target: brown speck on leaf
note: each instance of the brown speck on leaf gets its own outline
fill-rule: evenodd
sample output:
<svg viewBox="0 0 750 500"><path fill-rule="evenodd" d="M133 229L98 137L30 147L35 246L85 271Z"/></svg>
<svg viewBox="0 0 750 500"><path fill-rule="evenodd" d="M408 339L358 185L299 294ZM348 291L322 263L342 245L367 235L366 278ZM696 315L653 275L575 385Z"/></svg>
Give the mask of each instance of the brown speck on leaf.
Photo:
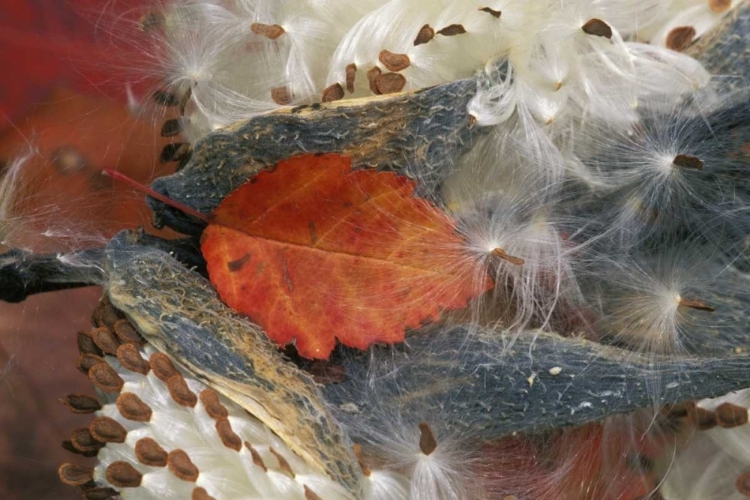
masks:
<svg viewBox="0 0 750 500"><path fill-rule="evenodd" d="M704 302L697 300L689 300L681 299L678 306L686 307L702 311L710 312L714 312L715 308L704 303Z"/></svg>
<svg viewBox="0 0 750 500"><path fill-rule="evenodd" d="M357 68L357 65L354 63L350 63L345 67L346 75L346 88L349 93L353 93L355 89L354 87Z"/></svg>
<svg viewBox="0 0 750 500"><path fill-rule="evenodd" d="M364 476L369 477L371 474L371 470L369 466L364 462L362 458L361 447L358 443L353 445L353 450L356 458Z"/></svg>
<svg viewBox="0 0 750 500"><path fill-rule="evenodd" d="M256 34L263 36L271 40L275 40L282 36L285 32L284 28L276 24L272 25L260 23L252 23L250 27L251 31Z"/></svg>
<svg viewBox="0 0 750 500"><path fill-rule="evenodd" d="M242 441L238 435L234 432L228 419L229 418L223 418L216 421L215 428L223 444L227 447L239 452L242 447Z"/></svg>
<svg viewBox="0 0 750 500"><path fill-rule="evenodd" d="M144 342L142 338L135 328L130 323L127 319L121 319L114 323L113 330L122 343L126 343L143 344Z"/></svg>
<svg viewBox="0 0 750 500"><path fill-rule="evenodd" d="M197 487L193 489L191 496L191 500L216 500L214 497L210 496L204 488L200 487Z"/></svg>
<svg viewBox="0 0 750 500"><path fill-rule="evenodd" d="M97 346L103 353L110 354L115 354L120 343L113 333L107 327L102 327L92 330L92 339Z"/></svg>
<svg viewBox="0 0 750 500"><path fill-rule="evenodd" d="M344 97L344 90L340 83L336 83L329 86L323 91L322 98L322 102L331 102L339 100Z"/></svg>
<svg viewBox="0 0 750 500"><path fill-rule="evenodd" d="M167 463L168 454L154 439L147 437L138 440L135 445L134 450L137 459L142 464L154 467L165 467Z"/></svg>
<svg viewBox="0 0 750 500"><path fill-rule="evenodd" d="M73 413L80 414L89 414L98 411L101 407L101 405L95 397L79 394L71 394L59 400Z"/></svg>
<svg viewBox="0 0 750 500"><path fill-rule="evenodd" d="M294 478L295 474L286 459L279 453L275 449L271 447L269 448L270 452L274 455L279 463L280 468L285 472L292 478Z"/></svg>
<svg viewBox="0 0 750 500"><path fill-rule="evenodd" d="M437 447L437 442L433 433L431 429L428 424L423 422L419 424L420 436L419 445L421 452L425 455L429 455L434 452Z"/></svg>
<svg viewBox="0 0 750 500"><path fill-rule="evenodd" d="M178 478L189 482L194 482L198 480L199 470L193 463L185 451L179 449L173 451L168 454L167 465L170 471Z"/></svg>
<svg viewBox="0 0 750 500"><path fill-rule="evenodd" d="M165 17L163 13L159 11L149 11L142 16L139 22L139 27L142 31L146 32L155 30L160 29L164 26L166 21Z"/></svg>
<svg viewBox="0 0 750 500"><path fill-rule="evenodd" d="M724 13L732 7L732 0L708 0L708 4L710 8L713 12L720 13Z"/></svg>
<svg viewBox="0 0 750 500"><path fill-rule="evenodd" d="M525 263L524 259L519 257L513 256L507 254L504 249L500 248L495 248L491 253L492 255L508 262L515 265L521 265Z"/></svg>
<svg viewBox="0 0 750 500"><path fill-rule="evenodd" d="M149 422L152 415L152 409L135 394L127 392L119 395L116 401L116 405L121 415L128 420L142 422Z"/></svg>
<svg viewBox="0 0 750 500"><path fill-rule="evenodd" d="M112 393L119 392L124 384L123 380L111 366L105 362L101 362L91 367L88 372L89 380L99 389L105 392Z"/></svg>
<svg viewBox="0 0 750 500"><path fill-rule="evenodd" d="M118 491L108 487L97 487L84 490L82 496L83 500L106 500L114 496L118 495Z"/></svg>
<svg viewBox="0 0 750 500"><path fill-rule="evenodd" d="M435 31L429 24L425 24L425 25L421 27L413 43L414 47L428 42L433 39L435 35Z"/></svg>
<svg viewBox="0 0 750 500"><path fill-rule="evenodd" d="M264 470L264 472L267 472L267 468L258 452L254 449L250 443L246 441L244 444L251 454L254 464Z"/></svg>
<svg viewBox="0 0 750 500"><path fill-rule="evenodd" d="M79 466L69 463L63 463L58 469L58 474L61 481L66 484L72 486L81 486L87 483L93 479L93 469Z"/></svg>
<svg viewBox="0 0 750 500"><path fill-rule="evenodd" d="M150 370L150 366L147 360L143 358L137 348L134 344L128 343L120 346L117 351L116 356L118 360L124 367L130 371L144 375L147 375Z"/></svg>
<svg viewBox="0 0 750 500"><path fill-rule="evenodd" d="M602 19L592 18L585 23L582 27L583 32L590 35L595 36L611 39L613 34L612 28L605 22Z"/></svg>
<svg viewBox="0 0 750 500"><path fill-rule="evenodd" d="M178 135L183 129L182 125L182 121L178 118L173 118L165 121L161 129L160 133L162 137L172 137Z"/></svg>
<svg viewBox="0 0 750 500"><path fill-rule="evenodd" d="M240 271L249 260L251 255L249 253L245 253L242 257L236 260L230 261L227 262L227 267L230 272L236 272Z"/></svg>
<svg viewBox="0 0 750 500"><path fill-rule="evenodd" d="M460 24L452 24L437 31L437 34L444 36L454 36L466 33L465 28Z"/></svg>
<svg viewBox="0 0 750 500"><path fill-rule="evenodd" d="M276 104L284 106L289 105L292 101L292 96L287 86L283 86L271 88L271 98Z"/></svg>
<svg viewBox="0 0 750 500"><path fill-rule="evenodd" d="M715 413L700 407L696 407L694 411L690 413L690 419L693 425L693 427L699 430L709 430L717 425L716 417Z"/></svg>
<svg viewBox="0 0 750 500"><path fill-rule="evenodd" d="M221 403L217 393L213 389L207 388L200 393L199 398L209 416L215 420L216 420L228 417L228 411Z"/></svg>
<svg viewBox="0 0 750 500"><path fill-rule="evenodd" d="M77 346L80 354L93 354L99 356L103 354L94 341L90 334L83 332L78 332L77 337Z"/></svg>
<svg viewBox="0 0 750 500"><path fill-rule="evenodd" d="M177 374L168 379L166 382L170 394L175 402L182 406L189 407L194 407L197 403L197 396L189 388L184 378L181 374Z"/></svg>
<svg viewBox="0 0 750 500"><path fill-rule="evenodd" d="M104 360L100 357L96 355L92 354L81 354L78 358L76 364L77 369L83 373L88 375L92 367L96 365L104 363Z"/></svg>
<svg viewBox="0 0 750 500"><path fill-rule="evenodd" d="M750 471L748 471L739 475L736 480L735 484L737 491L741 494L745 496L750 497Z"/></svg>
<svg viewBox="0 0 750 500"><path fill-rule="evenodd" d="M160 379L161 381L166 382L172 377L179 374L169 358L166 354L158 352L151 354L149 359L149 363L156 377Z"/></svg>
<svg viewBox="0 0 750 500"><path fill-rule="evenodd" d="M666 41L666 46L670 49L681 52L688 48L696 37L696 30L690 26L683 26L672 29L667 36Z"/></svg>
<svg viewBox="0 0 750 500"><path fill-rule="evenodd" d="M676 166L683 168L697 170L703 170L704 162L700 159L694 156L690 155L682 154L678 154L674 159L672 163Z"/></svg>
<svg viewBox="0 0 750 500"><path fill-rule="evenodd" d="M105 443L95 439L88 428L79 428L72 431L70 440L74 448L82 452L95 451L105 446Z"/></svg>
<svg viewBox="0 0 750 500"><path fill-rule="evenodd" d="M126 440L127 433L126 429L117 421L109 417L97 417L89 424L89 429L94 438L102 442L109 443L122 443Z"/></svg>
<svg viewBox="0 0 750 500"><path fill-rule="evenodd" d="M489 7L478 8L479 11L485 12L499 19L501 16L502 12L498 10L495 10Z"/></svg>
<svg viewBox="0 0 750 500"><path fill-rule="evenodd" d="M180 102L178 98L172 93L168 91L164 90L156 90L152 95L153 100L158 104L165 107L174 107L178 106Z"/></svg>
<svg viewBox="0 0 750 500"><path fill-rule="evenodd" d="M324 500L320 496L315 493L306 485L304 485L304 488L305 500Z"/></svg>
<svg viewBox="0 0 750 500"><path fill-rule="evenodd" d="M387 94L399 92L406 86L406 78L402 75L398 73L384 73L377 77L376 84L380 94Z"/></svg>
<svg viewBox="0 0 750 500"><path fill-rule="evenodd" d="M134 488L140 486L142 479L142 474L130 464L124 461L116 461L108 466L105 474L108 482L114 486L120 488Z"/></svg>
<svg viewBox="0 0 750 500"><path fill-rule="evenodd" d="M715 409L716 419L719 426L725 428L731 428L744 425L748 423L748 409L728 402L724 402Z"/></svg>
<svg viewBox="0 0 750 500"><path fill-rule="evenodd" d="M377 79L382 73L381 69L376 66L372 68L367 72L367 77L370 90L375 94L379 96L381 92L378 90L377 83Z"/></svg>
<svg viewBox="0 0 750 500"><path fill-rule="evenodd" d="M379 60L389 71L398 72L403 70L409 67L411 63L408 55L394 53L387 50L382 50L379 54Z"/></svg>

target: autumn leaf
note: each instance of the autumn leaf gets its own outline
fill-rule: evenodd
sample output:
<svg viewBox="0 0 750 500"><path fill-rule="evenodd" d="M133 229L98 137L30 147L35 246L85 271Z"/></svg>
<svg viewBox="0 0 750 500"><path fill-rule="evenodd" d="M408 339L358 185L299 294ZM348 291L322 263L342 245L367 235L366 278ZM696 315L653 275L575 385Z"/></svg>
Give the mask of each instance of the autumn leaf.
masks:
<svg viewBox="0 0 750 500"><path fill-rule="evenodd" d="M337 338L345 345L363 349L376 342L394 343L403 341L405 330L439 318L442 311L465 307L470 299L494 286L484 271L477 276L475 261L463 254L461 238L454 233L454 221L427 200L414 197L415 182L392 173L369 170L351 171L350 159L336 154L299 156L279 163L274 170L262 172L225 198L211 217L201 242L210 278L224 302L262 326L270 338L282 345L295 341L299 354L308 358L328 359Z"/></svg>

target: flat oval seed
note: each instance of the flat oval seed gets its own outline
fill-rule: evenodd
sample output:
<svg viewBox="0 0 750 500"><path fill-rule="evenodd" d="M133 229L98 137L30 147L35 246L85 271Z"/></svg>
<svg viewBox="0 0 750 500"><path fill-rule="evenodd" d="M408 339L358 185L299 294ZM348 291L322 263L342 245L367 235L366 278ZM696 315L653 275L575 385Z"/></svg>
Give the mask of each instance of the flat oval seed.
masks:
<svg viewBox="0 0 750 500"><path fill-rule="evenodd" d="M670 49L681 52L688 48L696 37L696 30L690 26L676 27L668 33L666 40L666 46Z"/></svg>
<svg viewBox="0 0 750 500"><path fill-rule="evenodd" d="M102 352L108 354L114 354L120 345L120 343L113 333L107 327L102 327L92 330L92 339Z"/></svg>
<svg viewBox="0 0 750 500"><path fill-rule="evenodd" d="M87 483L93 479L93 469L78 466L74 464L64 463L58 468L58 474L61 481L66 484L72 486L80 486Z"/></svg>
<svg viewBox="0 0 750 500"><path fill-rule="evenodd" d="M223 444L227 447L239 452L242 447L242 441L238 435L232 430L231 424L227 418L216 420L215 428Z"/></svg>
<svg viewBox="0 0 750 500"><path fill-rule="evenodd" d="M336 83L327 87L323 92L322 98L322 102L331 102L339 100L344 97L344 90L340 83Z"/></svg>
<svg viewBox="0 0 750 500"><path fill-rule="evenodd" d="M387 50L382 50L379 54L379 60L389 71L396 72L402 71L410 66L410 58L405 54L399 54L391 52Z"/></svg>
<svg viewBox="0 0 750 500"><path fill-rule="evenodd" d="M165 467L167 464L168 454L154 439L146 437L137 441L134 449L136 457L140 463L154 467Z"/></svg>
<svg viewBox="0 0 750 500"><path fill-rule="evenodd" d="M109 417L97 417L89 424L89 429L94 438L102 442L109 443L123 443L127 436L127 431L120 423Z"/></svg>
<svg viewBox="0 0 750 500"><path fill-rule="evenodd" d="M377 77L376 83L379 93L383 94L387 94L399 92L406 86L406 78L402 75L398 73L386 73Z"/></svg>
<svg viewBox="0 0 750 500"><path fill-rule="evenodd" d="M126 319L121 319L114 323L113 330L122 343L126 343L143 344L144 342L142 338L133 325Z"/></svg>
<svg viewBox="0 0 750 500"><path fill-rule="evenodd" d="M209 416L215 420L217 420L228 417L228 411L221 403L217 393L212 389L209 388L202 391L199 396L200 400Z"/></svg>
<svg viewBox="0 0 750 500"><path fill-rule="evenodd" d="M91 396L78 394L71 394L59 400L73 413L80 414L89 414L98 411L101 407L101 405L97 399Z"/></svg>
<svg viewBox="0 0 750 500"><path fill-rule="evenodd" d="M105 392L111 393L115 393L120 391L124 385L124 381L110 365L104 362L101 362L91 367L88 372L89 378L96 387Z"/></svg>
<svg viewBox="0 0 750 500"><path fill-rule="evenodd" d="M168 454L167 463L169 469L177 478L190 482L194 482L198 480L199 470L190 459L186 452L178 449L173 451Z"/></svg>
<svg viewBox="0 0 750 500"><path fill-rule="evenodd" d="M96 451L105 446L105 444L94 437L88 428L80 428L74 430L71 434L71 443L76 449L82 452Z"/></svg>
<svg viewBox="0 0 750 500"><path fill-rule="evenodd" d="M216 500L215 498L209 495L205 489L201 487L196 487L198 488L193 489L191 496L191 500Z"/></svg>
<svg viewBox="0 0 750 500"><path fill-rule="evenodd" d="M150 421L152 414L152 409L145 403L134 393L122 393L117 397L116 404L118 410L122 416L131 421L146 422Z"/></svg>
<svg viewBox="0 0 750 500"><path fill-rule="evenodd" d="M181 374L177 374L169 379L166 383L171 396L175 402L182 406L189 407L194 407L197 403L197 397L189 388L184 378Z"/></svg>
<svg viewBox="0 0 750 500"><path fill-rule="evenodd" d="M744 407L725 402L716 408L715 412L718 425L725 428L731 428L747 424L748 422L748 410Z"/></svg>
<svg viewBox="0 0 750 500"><path fill-rule="evenodd" d="M613 34L612 28L605 22L600 19L593 18L586 22L582 27L583 32L590 35L595 36L611 39Z"/></svg>
<svg viewBox="0 0 750 500"><path fill-rule="evenodd" d="M156 352L151 355L149 359L149 363L154 373L154 375L162 381L167 382L172 377L179 374L168 356L164 353Z"/></svg>
<svg viewBox="0 0 750 500"><path fill-rule="evenodd" d="M106 477L109 483L119 488L134 488L140 486L142 479L142 474L130 464L124 461L117 461L109 465L106 470Z"/></svg>
<svg viewBox="0 0 750 500"><path fill-rule="evenodd" d="M253 23L250 27L251 31L256 34L263 36L271 40L275 40L284 34L285 32L284 28L278 25L272 25L260 23Z"/></svg>
<svg viewBox="0 0 750 500"><path fill-rule="evenodd" d="M148 361L143 358L135 344L129 343L120 346L117 351L116 356L118 360L127 370L144 375L147 375L150 370L150 365Z"/></svg>
<svg viewBox="0 0 750 500"><path fill-rule="evenodd" d="M413 43L414 47L428 42L434 38L435 34L434 29L428 24L424 24L420 29Z"/></svg>

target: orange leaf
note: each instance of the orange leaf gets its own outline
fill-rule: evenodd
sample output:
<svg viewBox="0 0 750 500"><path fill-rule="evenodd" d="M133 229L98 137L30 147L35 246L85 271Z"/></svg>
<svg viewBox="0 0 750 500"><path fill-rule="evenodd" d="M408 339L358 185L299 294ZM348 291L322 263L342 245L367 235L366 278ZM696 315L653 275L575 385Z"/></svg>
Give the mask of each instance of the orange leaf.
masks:
<svg viewBox="0 0 750 500"><path fill-rule="evenodd" d="M362 349L376 342L403 342L405 328L415 328L427 321L439 319L441 311L464 307L470 299L494 286L484 271L477 277L474 261L462 253L462 240L454 233L454 222L427 200L413 197L415 182L392 173L363 170L352 172L350 159L339 155L305 155L280 162L274 171L264 171L230 194L216 209L203 235L202 250L208 264L209 276L225 303L250 317L266 330L269 337L283 345L295 340L299 354L309 358L328 358L337 338L345 345Z"/></svg>

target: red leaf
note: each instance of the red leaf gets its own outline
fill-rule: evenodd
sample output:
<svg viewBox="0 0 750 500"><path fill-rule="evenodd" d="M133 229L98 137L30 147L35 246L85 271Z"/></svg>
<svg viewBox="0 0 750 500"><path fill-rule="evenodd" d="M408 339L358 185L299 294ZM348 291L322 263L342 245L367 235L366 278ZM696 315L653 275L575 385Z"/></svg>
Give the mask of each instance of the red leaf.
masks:
<svg viewBox="0 0 750 500"><path fill-rule="evenodd" d="M335 154L302 156L280 162L274 171L264 171L229 195L218 207L203 235L202 248L212 282L227 305L247 315L265 329L269 337L283 345L295 340L300 355L310 358L328 358L337 338L345 345L362 349L376 342L402 342L405 328L417 328L424 322L438 319L442 311L464 307L470 299L494 286L485 273L477 277L474 261L462 254L462 240L454 233L454 222L428 201L413 196L415 183L393 173L364 170L351 172L350 159Z"/></svg>

